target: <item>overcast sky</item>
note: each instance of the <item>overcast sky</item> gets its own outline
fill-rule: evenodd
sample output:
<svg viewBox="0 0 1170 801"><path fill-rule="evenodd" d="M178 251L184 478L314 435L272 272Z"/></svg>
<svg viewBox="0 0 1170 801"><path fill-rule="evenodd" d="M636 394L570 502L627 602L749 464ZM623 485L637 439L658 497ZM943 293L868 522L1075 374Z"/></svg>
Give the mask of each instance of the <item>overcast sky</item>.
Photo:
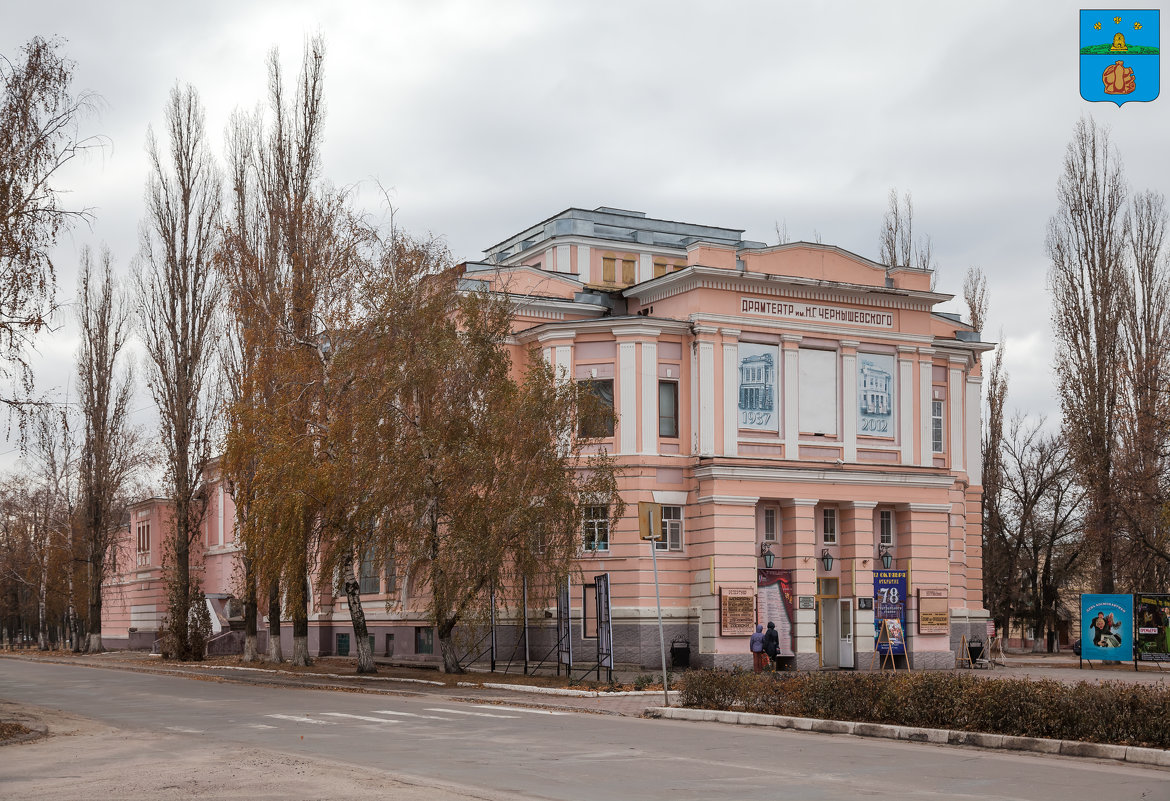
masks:
<svg viewBox="0 0 1170 801"><path fill-rule="evenodd" d="M56 251L60 301L73 299L79 248L107 243L125 274L135 254L147 167L143 147L148 125L160 126L167 93L177 82L195 85L206 107L210 139L221 156L224 126L233 108L252 108L264 99L266 53L277 46L287 74L296 74L306 36L321 32L327 42L325 175L337 185L360 185L360 197L375 206L377 182L390 189L403 227L444 236L456 260L479 258L483 249L569 206L636 208L654 217L746 229L746 238L774 242L779 221L793 239L815 239L876 259L878 232L891 186L913 194L916 231L930 234L941 271L938 290L959 295L967 267L980 265L988 276L992 310L984 337L1007 342L1010 407L1056 419L1044 238L1064 149L1081 114L1108 126L1134 189L1170 190L1170 96L1150 103L1087 103L1078 97L1079 3L793 2L389 2L344 4L205 2L193 4L6 3L0 28L0 52L12 57L31 36L62 36L77 67L76 87L101 94L105 110L84 124L84 132L109 137L105 154L71 166L60 182L72 205L93 207L97 221L64 237ZM69 377L77 344L73 326L63 319L60 329L39 341L37 389L56 398ZM149 396L142 393L136 420L153 427ZM12 463L14 445L0 443L0 466Z"/></svg>

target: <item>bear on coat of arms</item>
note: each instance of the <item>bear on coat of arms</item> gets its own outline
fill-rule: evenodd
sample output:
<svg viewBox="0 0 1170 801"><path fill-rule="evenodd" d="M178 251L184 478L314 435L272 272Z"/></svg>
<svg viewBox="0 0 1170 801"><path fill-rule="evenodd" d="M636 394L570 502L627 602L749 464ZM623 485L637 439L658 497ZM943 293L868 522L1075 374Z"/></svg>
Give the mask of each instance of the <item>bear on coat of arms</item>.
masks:
<svg viewBox="0 0 1170 801"><path fill-rule="evenodd" d="M1125 67L1123 62L1119 60L1104 71L1102 78L1104 82L1104 90L1106 94L1128 94L1135 91L1136 83L1133 69Z"/></svg>

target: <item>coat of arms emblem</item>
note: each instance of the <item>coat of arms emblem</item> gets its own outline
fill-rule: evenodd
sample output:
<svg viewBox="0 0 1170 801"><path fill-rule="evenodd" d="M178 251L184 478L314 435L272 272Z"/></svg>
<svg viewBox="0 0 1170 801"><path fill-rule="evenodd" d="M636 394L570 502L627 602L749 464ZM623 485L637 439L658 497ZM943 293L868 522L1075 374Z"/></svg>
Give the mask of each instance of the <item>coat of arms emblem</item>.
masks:
<svg viewBox="0 0 1170 801"><path fill-rule="evenodd" d="M1152 101L1158 97L1160 90L1159 37L1160 12L1156 10L1080 10L1080 94L1087 101L1115 102L1118 106L1131 101Z"/></svg>

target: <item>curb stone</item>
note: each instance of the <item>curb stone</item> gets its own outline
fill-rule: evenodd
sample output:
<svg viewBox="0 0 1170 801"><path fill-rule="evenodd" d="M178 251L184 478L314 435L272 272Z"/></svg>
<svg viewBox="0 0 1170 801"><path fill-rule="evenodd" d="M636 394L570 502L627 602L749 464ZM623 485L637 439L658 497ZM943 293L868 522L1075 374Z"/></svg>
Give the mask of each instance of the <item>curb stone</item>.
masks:
<svg viewBox="0 0 1170 801"><path fill-rule="evenodd" d="M1110 760L1135 764L1170 767L1170 750L1065 740L1012 736L986 733L807 718L798 718L755 713L670 707L651 707L646 710L645 716L664 719L715 722L743 725L789 728L794 730L859 736L1005 750L1029 751L1035 753Z"/></svg>

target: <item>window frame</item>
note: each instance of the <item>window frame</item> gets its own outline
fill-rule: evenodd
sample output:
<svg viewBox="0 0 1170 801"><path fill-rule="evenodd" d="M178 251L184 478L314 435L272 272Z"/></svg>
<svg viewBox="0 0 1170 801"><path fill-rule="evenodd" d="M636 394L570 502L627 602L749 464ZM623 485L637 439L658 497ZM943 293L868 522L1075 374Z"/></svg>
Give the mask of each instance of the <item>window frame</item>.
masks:
<svg viewBox="0 0 1170 801"><path fill-rule="evenodd" d="M597 390L605 385L609 386L608 401L610 413L605 423L604 429L596 432L585 430L583 426L578 427L578 436L596 439L612 439L615 435L616 406L615 383L613 377L589 377L578 380L583 385L584 390L597 398L602 405L606 404L608 398Z"/></svg>
<svg viewBox="0 0 1170 801"><path fill-rule="evenodd" d="M594 504L585 506L582 516L582 552L606 553L610 550L609 509L607 505ZM598 536L599 532L604 535L603 543Z"/></svg>
<svg viewBox="0 0 1170 801"><path fill-rule="evenodd" d="M654 541L654 547L656 551L661 551L681 553L684 549L684 512L682 506L672 505L663 505L661 523L662 539ZM667 517L667 510L671 510L671 514L678 517Z"/></svg>
<svg viewBox="0 0 1170 801"><path fill-rule="evenodd" d="M150 565L150 521L140 521L136 523L136 567L144 567Z"/></svg>
<svg viewBox="0 0 1170 801"><path fill-rule="evenodd" d="M822 544L826 546L834 545L838 545L838 534L837 527L838 517L836 507L826 507L822 509L822 521L821 532ZM831 520L832 525L829 524Z"/></svg>
<svg viewBox="0 0 1170 801"><path fill-rule="evenodd" d="M360 557L357 574L359 595L374 595L381 593L381 578L374 554L372 549L367 549ZM373 589L369 589L372 585Z"/></svg>
<svg viewBox="0 0 1170 801"><path fill-rule="evenodd" d="M434 655L434 628L430 626L415 626L415 653L425 655Z"/></svg>
<svg viewBox="0 0 1170 801"><path fill-rule="evenodd" d="M945 454L945 412L946 400L939 398L931 398L931 440L932 454Z"/></svg>
<svg viewBox="0 0 1170 801"><path fill-rule="evenodd" d="M894 514L893 510L879 510L878 523L878 541L879 547L884 546L888 548L893 548L895 544L895 537Z"/></svg>
<svg viewBox="0 0 1170 801"><path fill-rule="evenodd" d="M672 379L659 379L658 384L658 437L664 439L680 439L679 403L679 381ZM671 387L673 392L673 408L671 414L667 416L663 416L663 389L667 386ZM667 421L673 421L673 434L664 432L663 424Z"/></svg>

